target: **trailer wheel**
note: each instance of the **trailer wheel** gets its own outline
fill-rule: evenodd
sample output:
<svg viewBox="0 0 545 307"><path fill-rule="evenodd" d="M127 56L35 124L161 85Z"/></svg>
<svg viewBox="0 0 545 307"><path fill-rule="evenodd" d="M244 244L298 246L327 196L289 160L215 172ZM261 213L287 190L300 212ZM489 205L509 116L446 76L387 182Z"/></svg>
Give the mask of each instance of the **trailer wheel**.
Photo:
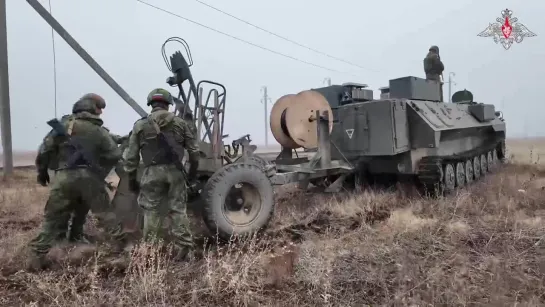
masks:
<svg viewBox="0 0 545 307"><path fill-rule="evenodd" d="M259 166L251 163L233 163L223 167L213 174L204 187L202 193L204 208L203 219L209 230L223 240L229 240L231 236L243 236L250 235L265 228L270 220L274 212L274 205L273 198L274 194L272 185L269 179Z"/></svg>
<svg viewBox="0 0 545 307"><path fill-rule="evenodd" d="M254 155L250 156L244 156L239 158L234 162L237 163L244 163L253 164L257 166L263 171L265 171L267 166L269 162L262 158L258 156Z"/></svg>

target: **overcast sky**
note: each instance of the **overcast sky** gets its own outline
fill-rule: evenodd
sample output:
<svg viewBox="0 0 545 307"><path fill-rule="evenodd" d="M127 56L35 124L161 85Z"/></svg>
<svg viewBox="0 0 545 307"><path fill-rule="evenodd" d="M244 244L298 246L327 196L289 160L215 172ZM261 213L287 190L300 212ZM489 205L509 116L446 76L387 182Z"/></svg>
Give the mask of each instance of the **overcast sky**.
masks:
<svg viewBox="0 0 545 307"><path fill-rule="evenodd" d="M264 125L261 87L266 85L273 102L283 95L325 85L324 78L330 77L333 83L356 82L369 84L378 99L378 88L387 85L389 79L411 75L424 77L422 61L430 45L438 45L445 68L445 77L451 72L456 72L454 90L466 88L472 91L477 101L494 104L503 111L508 123L508 134L512 136L526 132L530 135L544 135L545 99L543 88L545 77L545 1L464 0L440 2L429 0L337 1L305 0L252 1L248 0L208 0L204 2L294 41L366 68L352 66L287 42L213 10L194 0L147 0L152 4L259 45L339 72L333 72L295 61L251 46L157 10L133 0L51 0L53 15L68 31L123 88L147 111L146 98L149 91L159 86L171 89L164 81L170 74L162 59L161 44L172 35L182 37L189 43L194 61L192 72L196 81L207 79L222 83L227 87L227 105L225 131L231 139L250 132L256 144L264 144ZM107 105L103 118L107 127L117 134L127 134L138 116L56 33L57 69L57 114L55 114L51 29L25 0L7 0L8 45L13 146L14 150L35 149L49 129L45 122L53 117L69 113L74 102L85 92L96 92L106 97ZM512 10L521 23L538 35L506 50L491 39L476 36L507 7ZM171 45L167 50L169 54L179 46ZM269 131L269 143L276 142ZM47 8L49 2L39 0ZM445 84L445 98L449 87Z"/></svg>

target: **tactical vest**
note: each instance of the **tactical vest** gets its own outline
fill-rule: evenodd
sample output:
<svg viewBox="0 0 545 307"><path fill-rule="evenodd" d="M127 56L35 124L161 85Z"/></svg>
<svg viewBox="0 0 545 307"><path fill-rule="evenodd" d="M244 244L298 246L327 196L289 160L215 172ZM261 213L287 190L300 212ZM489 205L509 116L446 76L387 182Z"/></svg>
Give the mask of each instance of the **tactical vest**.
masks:
<svg viewBox="0 0 545 307"><path fill-rule="evenodd" d="M427 79L438 80L439 80L439 75L441 74L440 67L437 67L434 63L431 57L431 56L430 52L424 59L423 61L425 74Z"/></svg>
<svg viewBox="0 0 545 307"><path fill-rule="evenodd" d="M78 160L72 165L67 164L72 158L76 153L76 149L72 146L70 146L67 138L63 138L59 144L58 157L58 169L75 168L88 167L88 163L82 157ZM79 136L72 136L74 125L76 120L73 118L69 118L66 129L68 134L71 138L75 138Z"/></svg>
<svg viewBox="0 0 545 307"><path fill-rule="evenodd" d="M150 115L144 122L141 133L142 133L143 142L141 151L142 161L145 167L152 165L157 165L172 164L175 158L170 154L171 150L175 152L180 160L183 158L184 150L183 145L179 143L175 140L174 133L172 126L172 121L174 113L172 117L167 118L168 123L162 130ZM170 144L174 144L175 148L169 148L164 145L160 144L158 137L159 133L162 133L166 139L168 139Z"/></svg>

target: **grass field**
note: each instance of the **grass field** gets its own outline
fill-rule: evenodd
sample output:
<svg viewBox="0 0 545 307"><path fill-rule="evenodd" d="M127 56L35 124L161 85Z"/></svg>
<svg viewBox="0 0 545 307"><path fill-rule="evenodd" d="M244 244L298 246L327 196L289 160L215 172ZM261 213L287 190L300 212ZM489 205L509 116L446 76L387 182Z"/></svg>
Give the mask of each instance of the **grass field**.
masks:
<svg viewBox="0 0 545 307"><path fill-rule="evenodd" d="M103 246L75 246L63 245L53 250L49 256L56 264L50 269L39 273L26 272L21 268L26 256L25 245L38 231L48 190L36 185L34 174L20 173L12 180L3 183L0 192L0 263L2 274L0 278L0 305L103 306L123 305L140 306L419 306L429 305L448 306L544 306L545 299L545 173L540 153L545 154L545 140L515 140L508 142L510 161L503 169L482 179L471 187L459 190L453 195L433 200L419 197L410 187L400 186L393 191L366 190L356 194L327 196L302 192L290 187L281 187L276 194L277 210L265 240L251 239L242 246L213 247L204 253L204 258L187 263L173 263L157 247L141 244L122 257L113 255ZM91 220L86 226L89 233L96 231Z"/></svg>

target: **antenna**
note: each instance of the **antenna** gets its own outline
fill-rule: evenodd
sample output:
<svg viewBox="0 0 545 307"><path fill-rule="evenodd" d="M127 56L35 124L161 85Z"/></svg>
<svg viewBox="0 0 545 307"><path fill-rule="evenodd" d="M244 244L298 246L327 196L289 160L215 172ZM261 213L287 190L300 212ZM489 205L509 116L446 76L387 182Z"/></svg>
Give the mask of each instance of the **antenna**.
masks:
<svg viewBox="0 0 545 307"><path fill-rule="evenodd" d="M452 76L453 77L456 75L455 72L451 72L449 73L448 82L448 102L451 103L452 101L452 84L457 85L457 83L456 82L452 80Z"/></svg>

